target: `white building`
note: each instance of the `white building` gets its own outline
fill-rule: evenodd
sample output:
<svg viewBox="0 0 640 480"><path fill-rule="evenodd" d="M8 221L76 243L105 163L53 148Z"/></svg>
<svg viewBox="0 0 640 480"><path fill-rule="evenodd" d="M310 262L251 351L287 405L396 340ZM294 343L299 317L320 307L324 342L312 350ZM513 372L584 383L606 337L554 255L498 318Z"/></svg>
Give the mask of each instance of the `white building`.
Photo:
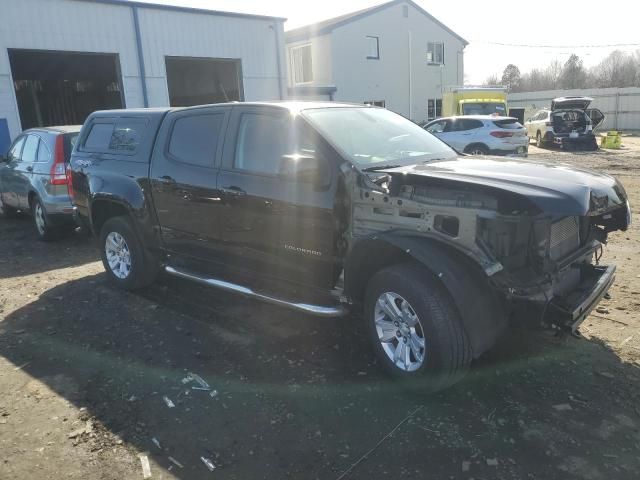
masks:
<svg viewBox="0 0 640 480"><path fill-rule="evenodd" d="M443 89L446 85L463 85L463 51L468 42L439 21L411 0L395 0L384 4L286 32L287 58L289 69L289 95L301 99L325 99L382 105L415 121L422 121L439 116Z"/></svg>
<svg viewBox="0 0 640 480"><path fill-rule="evenodd" d="M286 73L283 19L279 18L167 6L116 0L0 0L0 151L6 150L7 137L14 138L22 129L42 125L82 123L87 115L95 109L198 104L237 100L269 100L286 97Z"/></svg>

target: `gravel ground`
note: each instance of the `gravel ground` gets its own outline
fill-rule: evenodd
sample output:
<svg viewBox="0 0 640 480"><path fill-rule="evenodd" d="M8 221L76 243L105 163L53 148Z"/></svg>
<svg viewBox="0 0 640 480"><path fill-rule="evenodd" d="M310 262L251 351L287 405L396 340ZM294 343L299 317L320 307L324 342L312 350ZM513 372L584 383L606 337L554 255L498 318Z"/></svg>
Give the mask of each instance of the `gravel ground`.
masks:
<svg viewBox="0 0 640 480"><path fill-rule="evenodd" d="M610 298L582 325L583 339L514 329L496 348L476 363L468 377L456 387L432 397L405 389L381 375L361 335L360 319L317 320L166 277L145 291L132 294L115 290L107 283L92 243L74 234L54 244L37 243L29 219L0 220L0 479L143 479L142 455L148 457L152 478L282 479L287 478L323 479L416 478L455 479L637 479L640 475L640 312L639 223L626 232L612 235L602 261L618 263L619 273ZM588 153L567 153L531 148L531 158L565 162L606 171L622 179L634 205L640 205L640 138L625 137L623 150ZM210 390L201 390L192 372L208 383Z"/></svg>

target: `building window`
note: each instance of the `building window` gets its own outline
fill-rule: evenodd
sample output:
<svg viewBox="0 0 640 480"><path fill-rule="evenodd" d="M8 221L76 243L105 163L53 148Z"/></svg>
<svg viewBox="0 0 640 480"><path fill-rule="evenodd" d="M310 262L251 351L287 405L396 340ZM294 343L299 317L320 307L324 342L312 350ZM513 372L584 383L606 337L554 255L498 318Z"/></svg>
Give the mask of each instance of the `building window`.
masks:
<svg viewBox="0 0 640 480"><path fill-rule="evenodd" d="M371 36L367 36L367 59L380 59L379 50L379 37Z"/></svg>
<svg viewBox="0 0 640 480"><path fill-rule="evenodd" d="M364 104L367 105L385 108L386 107L386 103L385 100L373 100L369 101L365 101Z"/></svg>
<svg viewBox="0 0 640 480"><path fill-rule="evenodd" d="M444 64L444 43L438 42L429 42L428 44L427 59L428 64Z"/></svg>
<svg viewBox="0 0 640 480"><path fill-rule="evenodd" d="M312 57L311 44L299 46L290 48L290 60L293 84L295 85L309 83L313 81L313 74Z"/></svg>
<svg viewBox="0 0 640 480"><path fill-rule="evenodd" d="M441 117L442 113L442 99L428 99L428 120L432 120Z"/></svg>

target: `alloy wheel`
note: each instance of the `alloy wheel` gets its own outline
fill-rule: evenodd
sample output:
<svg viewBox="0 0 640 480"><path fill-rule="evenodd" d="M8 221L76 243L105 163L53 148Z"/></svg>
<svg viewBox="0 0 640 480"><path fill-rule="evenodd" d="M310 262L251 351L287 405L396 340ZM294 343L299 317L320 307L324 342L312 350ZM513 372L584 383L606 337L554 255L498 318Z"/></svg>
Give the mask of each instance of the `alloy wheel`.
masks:
<svg viewBox="0 0 640 480"><path fill-rule="evenodd" d="M374 312L374 321L379 340L384 351L393 364L402 371L411 372L421 368L426 358L426 342L421 322L415 311L408 301L398 294L391 292L386 292L381 294L377 300Z"/></svg>
<svg viewBox="0 0 640 480"><path fill-rule="evenodd" d="M118 278L124 280L130 275L132 266L132 260L131 253L126 241L122 235L116 232L110 232L105 239L105 251L107 262L112 273Z"/></svg>
<svg viewBox="0 0 640 480"><path fill-rule="evenodd" d="M46 222L45 218L44 211L41 204L37 201L34 211L34 215L36 227L40 235L44 236L46 232Z"/></svg>

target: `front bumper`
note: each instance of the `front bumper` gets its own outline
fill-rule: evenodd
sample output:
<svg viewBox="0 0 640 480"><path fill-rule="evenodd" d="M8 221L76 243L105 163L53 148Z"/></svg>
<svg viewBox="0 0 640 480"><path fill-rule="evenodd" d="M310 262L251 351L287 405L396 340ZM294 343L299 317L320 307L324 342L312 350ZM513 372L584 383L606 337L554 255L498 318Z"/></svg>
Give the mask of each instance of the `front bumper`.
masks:
<svg viewBox="0 0 640 480"><path fill-rule="evenodd" d="M550 304L550 313L553 317L552 323L559 327L575 332L590 313L598 304L612 285L615 279L616 265L608 266L593 266L575 290L563 297L557 297L552 300Z"/></svg>

